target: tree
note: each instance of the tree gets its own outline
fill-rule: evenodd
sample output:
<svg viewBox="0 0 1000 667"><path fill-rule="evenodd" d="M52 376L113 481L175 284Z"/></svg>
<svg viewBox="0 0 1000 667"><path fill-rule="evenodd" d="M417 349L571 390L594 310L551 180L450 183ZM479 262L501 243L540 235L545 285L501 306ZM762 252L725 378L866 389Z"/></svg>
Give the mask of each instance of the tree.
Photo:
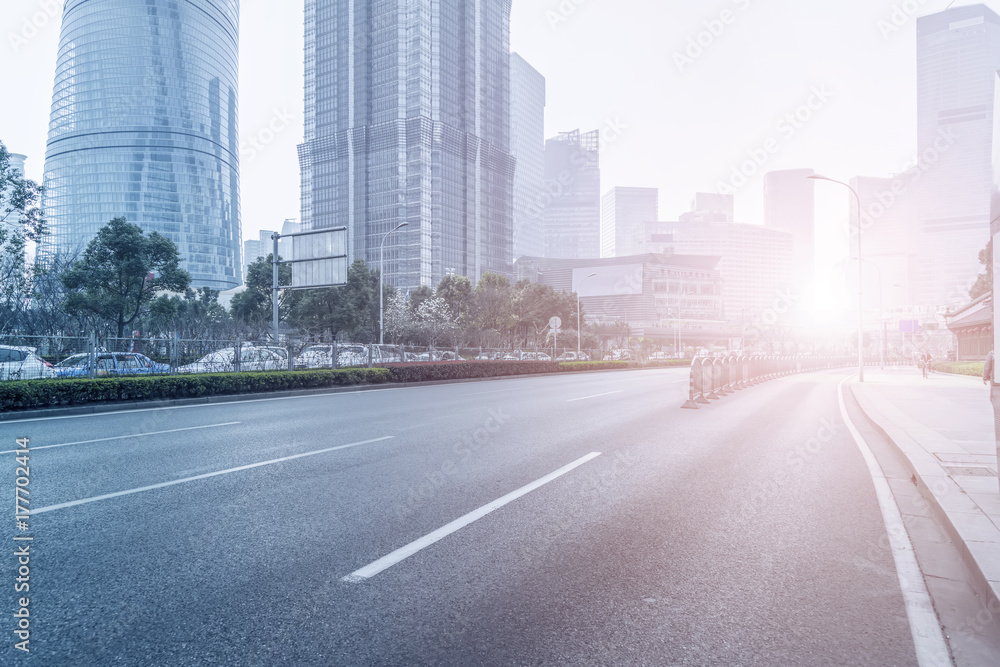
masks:
<svg viewBox="0 0 1000 667"><path fill-rule="evenodd" d="M0 141L0 331L8 331L21 323L31 287L32 274L26 263L26 250L29 242L38 242L44 233L44 220L39 204L44 189L32 181L25 179L21 171L14 168L8 149Z"/></svg>
<svg viewBox="0 0 1000 667"><path fill-rule="evenodd" d="M503 338L516 324L516 319L513 313L513 290L508 277L491 273L484 273L480 279L474 291L473 316L476 326L484 332L495 331Z"/></svg>
<svg viewBox="0 0 1000 667"><path fill-rule="evenodd" d="M446 275L435 290L435 296L443 299L458 323L463 323L468 319L473 300L473 290L471 282L468 277L460 275Z"/></svg>
<svg viewBox="0 0 1000 667"><path fill-rule="evenodd" d="M260 336L271 329L273 317L272 305L273 285L273 253L259 258L248 266L245 281L246 289L233 297L231 304L231 314L235 321L254 336ZM278 299L279 322L286 320L302 298L302 293L291 290L280 290ZM291 283L292 269L290 264L279 264L279 285L287 285Z"/></svg>
<svg viewBox="0 0 1000 667"><path fill-rule="evenodd" d="M220 292L206 287L196 290L188 289L183 296L163 294L151 302L149 309L149 329L163 334L174 333L181 338L190 340L220 338L225 336L231 322L229 314L218 300Z"/></svg>
<svg viewBox="0 0 1000 667"><path fill-rule="evenodd" d="M985 294L991 293L993 289L993 243L991 239L985 249L979 252L979 262L985 266L985 272L979 275L975 283L970 291L970 296L973 300L977 299Z"/></svg>
<svg viewBox="0 0 1000 667"><path fill-rule="evenodd" d="M96 236L88 245L81 260L77 261L62 276L62 281L68 292L65 301L66 312L77 315L91 315L111 325L119 338L124 336L126 328L137 320L159 291L183 292L190 285L190 275L179 267L179 253L174 243L156 232L146 235L139 226L128 223L124 217L117 217L99 230Z"/></svg>
<svg viewBox="0 0 1000 667"><path fill-rule="evenodd" d="M297 327L316 336L329 334L335 337L342 335L353 338L359 343L377 339L379 311L378 291L379 279L378 271L369 269L363 260L357 260L349 267L346 285L337 287L306 291L295 305L290 319ZM384 300L387 305L396 293L390 285L384 285Z"/></svg>

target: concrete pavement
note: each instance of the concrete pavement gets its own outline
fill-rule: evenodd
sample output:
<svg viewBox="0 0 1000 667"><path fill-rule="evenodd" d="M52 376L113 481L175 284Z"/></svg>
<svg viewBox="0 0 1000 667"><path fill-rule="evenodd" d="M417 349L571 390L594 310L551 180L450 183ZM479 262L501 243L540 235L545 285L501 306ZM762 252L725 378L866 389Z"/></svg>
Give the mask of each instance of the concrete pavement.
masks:
<svg viewBox="0 0 1000 667"><path fill-rule="evenodd" d="M957 545L973 578L972 585L977 594L990 609L1000 610L1000 491L998 487L996 445L989 389L977 378L933 373L927 380L914 369L892 369L880 372L869 369L864 385L853 381L850 387L862 410L903 456L903 462L937 519Z"/></svg>

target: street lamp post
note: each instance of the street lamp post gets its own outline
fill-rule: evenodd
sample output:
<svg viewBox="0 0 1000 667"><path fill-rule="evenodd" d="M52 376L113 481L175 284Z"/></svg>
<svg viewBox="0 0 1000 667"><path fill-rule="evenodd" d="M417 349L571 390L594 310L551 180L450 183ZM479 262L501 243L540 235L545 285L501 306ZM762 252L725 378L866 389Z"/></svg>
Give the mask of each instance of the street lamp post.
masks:
<svg viewBox="0 0 1000 667"><path fill-rule="evenodd" d="M384 291L383 287L384 273L384 245L389 236L396 231L404 227L408 226L408 222L402 222L383 236L380 245L380 263L379 286L379 343L384 345Z"/></svg>
<svg viewBox="0 0 1000 667"><path fill-rule="evenodd" d="M578 322L578 337L577 360L581 358L582 351L581 350L582 346L581 344L582 340L581 321L580 291L584 283L589 279L596 276L598 273L592 273L582 280L577 287L577 296L578 306L577 310Z"/></svg>
<svg viewBox="0 0 1000 667"><path fill-rule="evenodd" d="M864 382L864 337L863 314L863 282L861 208L860 198L856 190L847 183L819 175L809 175L808 179L829 181L846 187L854 196L857 206L857 220L858 230L857 241L858 265L858 364L859 382Z"/></svg>

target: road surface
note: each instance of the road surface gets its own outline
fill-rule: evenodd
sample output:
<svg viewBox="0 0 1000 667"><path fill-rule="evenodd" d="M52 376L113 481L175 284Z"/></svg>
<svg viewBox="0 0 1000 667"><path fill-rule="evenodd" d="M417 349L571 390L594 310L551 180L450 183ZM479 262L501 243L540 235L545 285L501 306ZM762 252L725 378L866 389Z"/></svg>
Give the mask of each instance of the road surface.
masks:
<svg viewBox="0 0 1000 667"><path fill-rule="evenodd" d="M754 387L699 411L679 410L689 388L686 369L516 379L347 393L0 424L2 450L13 450L16 437L31 438L31 654L15 652L9 629L3 655L22 665L724 665L917 664L913 641L871 477L837 410L837 388L845 372L810 373ZM14 496L14 455L7 453L0 492ZM10 556L2 566L12 582L16 565ZM4 608L16 604L7 582ZM15 535L11 501L8 537Z"/></svg>

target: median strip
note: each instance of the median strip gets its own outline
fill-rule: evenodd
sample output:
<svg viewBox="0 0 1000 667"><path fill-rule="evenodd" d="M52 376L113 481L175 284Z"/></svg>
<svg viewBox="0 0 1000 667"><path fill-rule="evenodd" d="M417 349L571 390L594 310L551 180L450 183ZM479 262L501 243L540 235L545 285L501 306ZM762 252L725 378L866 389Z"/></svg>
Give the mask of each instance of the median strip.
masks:
<svg viewBox="0 0 1000 667"><path fill-rule="evenodd" d="M448 536L521 497L566 474L576 468L598 457L602 453L596 452L587 455L542 478L487 504L383 557L341 579L349 583L359 583L367 580Z"/></svg>
<svg viewBox="0 0 1000 667"><path fill-rule="evenodd" d="M31 510L30 515L40 514L119 497L136 494L191 482L294 460L394 439L396 436L387 436L379 438L342 445L242 466L137 488L58 504Z"/></svg>
<svg viewBox="0 0 1000 667"><path fill-rule="evenodd" d="M97 443L158 435L177 433L181 432L238 425L243 422L229 422L218 424L183 428L119 436L88 440L33 447L31 449L34 451L71 446L76 445ZM7 454L16 453L17 449L0 452L0 455Z"/></svg>

